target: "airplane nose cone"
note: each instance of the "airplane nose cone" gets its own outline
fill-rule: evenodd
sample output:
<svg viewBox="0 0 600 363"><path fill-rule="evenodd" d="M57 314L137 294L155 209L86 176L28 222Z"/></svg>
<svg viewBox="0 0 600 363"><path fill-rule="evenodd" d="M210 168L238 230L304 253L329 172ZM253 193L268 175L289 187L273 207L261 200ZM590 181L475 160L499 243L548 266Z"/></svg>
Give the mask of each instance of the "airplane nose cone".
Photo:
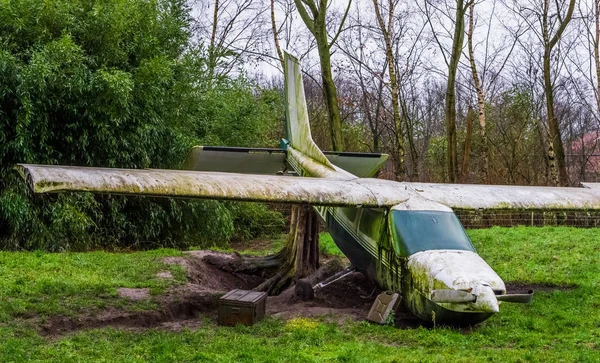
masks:
<svg viewBox="0 0 600 363"><path fill-rule="evenodd" d="M493 290L489 285L485 284L479 284L474 287L471 293L477 297L477 301L473 304L475 309L482 312L495 313L499 312L499 305L497 299Z"/></svg>

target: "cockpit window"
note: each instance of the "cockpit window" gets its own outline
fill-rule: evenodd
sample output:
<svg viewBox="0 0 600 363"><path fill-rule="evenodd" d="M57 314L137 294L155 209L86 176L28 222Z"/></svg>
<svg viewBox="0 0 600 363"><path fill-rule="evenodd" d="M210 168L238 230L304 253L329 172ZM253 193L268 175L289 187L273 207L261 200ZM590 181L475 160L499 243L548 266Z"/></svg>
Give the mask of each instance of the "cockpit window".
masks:
<svg viewBox="0 0 600 363"><path fill-rule="evenodd" d="M395 240L395 244L396 252L403 256L409 256L415 253L427 250L460 250L475 251L459 220L453 212L435 211L414 211L392 210L391 217Z"/></svg>

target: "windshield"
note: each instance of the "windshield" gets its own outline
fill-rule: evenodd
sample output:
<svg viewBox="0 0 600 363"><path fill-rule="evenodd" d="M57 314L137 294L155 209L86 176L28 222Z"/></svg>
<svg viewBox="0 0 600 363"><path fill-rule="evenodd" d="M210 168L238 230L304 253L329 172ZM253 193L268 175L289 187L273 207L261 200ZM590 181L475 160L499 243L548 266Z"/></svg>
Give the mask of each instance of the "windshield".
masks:
<svg viewBox="0 0 600 363"><path fill-rule="evenodd" d="M421 251L430 250L460 250L475 251L459 220L453 212L433 211L414 211L392 210L391 217L395 240L395 246L397 253L404 256L408 256Z"/></svg>

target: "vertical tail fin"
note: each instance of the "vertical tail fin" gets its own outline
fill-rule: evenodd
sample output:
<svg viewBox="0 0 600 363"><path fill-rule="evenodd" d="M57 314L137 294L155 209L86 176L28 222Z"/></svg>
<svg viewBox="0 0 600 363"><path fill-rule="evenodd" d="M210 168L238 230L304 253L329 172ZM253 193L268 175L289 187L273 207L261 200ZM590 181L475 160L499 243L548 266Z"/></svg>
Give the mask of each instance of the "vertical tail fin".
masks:
<svg viewBox="0 0 600 363"><path fill-rule="evenodd" d="M286 108L285 112L286 126L286 135L291 147L308 157L334 170L334 167L314 142L311 135L308 113L304 90L300 65L298 59L285 51L284 60L285 92L285 100Z"/></svg>

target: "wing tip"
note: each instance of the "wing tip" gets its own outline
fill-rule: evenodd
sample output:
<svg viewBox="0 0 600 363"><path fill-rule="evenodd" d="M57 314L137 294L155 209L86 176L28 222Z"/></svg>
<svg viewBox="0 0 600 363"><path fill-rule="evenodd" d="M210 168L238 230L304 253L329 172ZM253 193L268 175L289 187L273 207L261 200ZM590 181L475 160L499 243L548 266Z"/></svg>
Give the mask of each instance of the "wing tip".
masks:
<svg viewBox="0 0 600 363"><path fill-rule="evenodd" d="M16 164L13 168L14 171L15 169L24 180L27 186L27 187L31 192L38 193L38 192L35 188L35 183L34 183L32 175L29 169L29 165L27 164Z"/></svg>

